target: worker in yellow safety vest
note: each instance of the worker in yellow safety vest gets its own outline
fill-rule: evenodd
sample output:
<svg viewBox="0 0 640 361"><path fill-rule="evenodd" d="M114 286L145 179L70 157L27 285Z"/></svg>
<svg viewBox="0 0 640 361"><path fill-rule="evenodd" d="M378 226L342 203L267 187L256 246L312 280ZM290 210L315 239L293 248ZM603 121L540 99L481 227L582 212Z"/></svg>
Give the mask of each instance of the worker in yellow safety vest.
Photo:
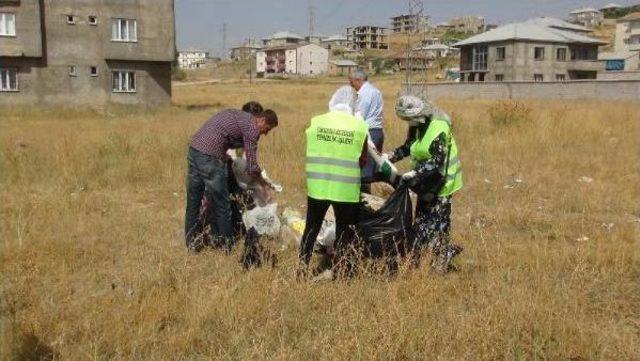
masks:
<svg viewBox="0 0 640 361"><path fill-rule="evenodd" d="M462 170L456 143L452 135L450 118L424 98L411 95L403 95L396 101L396 116L409 123L408 135L404 144L385 156L392 162L396 162L408 156L411 158L412 170L401 176L400 183L410 187L418 196L413 232L414 238L411 242L416 262L418 262L423 249L428 248L435 256L431 266L437 271L443 273L451 269L451 260L462 251L462 247L450 245L451 199L453 194L462 188Z"/></svg>
<svg viewBox="0 0 640 361"><path fill-rule="evenodd" d="M355 97L351 88L346 86L337 90L329 104L330 112L314 117L306 131L306 170L308 199L305 231L303 233L300 247L301 275L310 275L308 268L314 246L329 206L333 208L336 223L335 264L350 264L344 255L354 239L353 226L358 222L362 169L366 162L367 150L366 146L368 133L367 124L353 115Z"/></svg>

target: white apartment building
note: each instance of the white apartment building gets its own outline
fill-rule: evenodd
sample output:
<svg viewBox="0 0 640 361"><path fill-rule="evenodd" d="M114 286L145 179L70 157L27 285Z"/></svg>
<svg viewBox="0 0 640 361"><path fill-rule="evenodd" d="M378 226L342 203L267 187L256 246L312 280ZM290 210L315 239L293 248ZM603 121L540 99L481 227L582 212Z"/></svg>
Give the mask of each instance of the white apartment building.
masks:
<svg viewBox="0 0 640 361"><path fill-rule="evenodd" d="M572 11L569 15L569 21L572 23L579 24L586 27L596 27L601 25L604 20L604 16L602 12L596 9L587 7L588 8L584 8Z"/></svg>
<svg viewBox="0 0 640 361"><path fill-rule="evenodd" d="M204 67L208 56L208 52L202 50L194 49L186 49L188 50L178 51L178 64L181 69L194 69Z"/></svg>
<svg viewBox="0 0 640 361"><path fill-rule="evenodd" d="M329 53L327 49L315 44L302 44L277 47L266 48L256 53L256 72L260 75L264 76L277 75L294 74L308 76L323 74L328 71L328 61Z"/></svg>
<svg viewBox="0 0 640 361"><path fill-rule="evenodd" d="M634 12L617 20L615 47L615 52L620 53L632 51L640 51L640 12Z"/></svg>

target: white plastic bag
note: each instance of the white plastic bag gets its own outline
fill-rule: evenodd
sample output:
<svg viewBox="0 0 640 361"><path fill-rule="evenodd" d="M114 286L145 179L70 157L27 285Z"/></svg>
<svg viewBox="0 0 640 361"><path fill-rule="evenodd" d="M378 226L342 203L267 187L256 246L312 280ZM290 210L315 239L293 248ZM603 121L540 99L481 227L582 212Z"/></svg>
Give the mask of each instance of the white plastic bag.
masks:
<svg viewBox="0 0 640 361"><path fill-rule="evenodd" d="M330 220L324 219L322 226L317 238L317 243L323 246L328 247L332 247L335 241L336 237L336 224L334 220Z"/></svg>
<svg viewBox="0 0 640 361"><path fill-rule="evenodd" d="M243 222L247 230L254 228L259 235L275 236L279 235L281 225L279 217L277 213L277 203L270 203L263 207L258 206L250 210L244 212L242 216Z"/></svg>

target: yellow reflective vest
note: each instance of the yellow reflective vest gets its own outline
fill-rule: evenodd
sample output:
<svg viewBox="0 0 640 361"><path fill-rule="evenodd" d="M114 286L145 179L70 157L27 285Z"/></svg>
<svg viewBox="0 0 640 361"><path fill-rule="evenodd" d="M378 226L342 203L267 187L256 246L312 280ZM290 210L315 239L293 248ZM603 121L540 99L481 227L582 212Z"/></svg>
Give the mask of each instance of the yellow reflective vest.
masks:
<svg viewBox="0 0 640 361"><path fill-rule="evenodd" d="M439 193L440 197L448 196L459 190L463 187L461 162L458 157L458 151L456 143L452 136L451 131L450 122L443 119L433 118L427 130L422 138L415 141L410 148L410 152L412 163L414 167L420 162L428 160L431 156L429 150L431 143L441 134L445 134L446 146L448 150L448 162L445 158L445 164L448 164L448 169L440 169L440 173L445 177L445 183Z"/></svg>
<svg viewBox="0 0 640 361"><path fill-rule="evenodd" d="M310 127L306 130L307 145L306 150L306 168L308 196L315 199L342 202L357 203L360 199L361 171L359 161L368 132L368 128L366 123L345 112L334 111L312 118Z"/></svg>

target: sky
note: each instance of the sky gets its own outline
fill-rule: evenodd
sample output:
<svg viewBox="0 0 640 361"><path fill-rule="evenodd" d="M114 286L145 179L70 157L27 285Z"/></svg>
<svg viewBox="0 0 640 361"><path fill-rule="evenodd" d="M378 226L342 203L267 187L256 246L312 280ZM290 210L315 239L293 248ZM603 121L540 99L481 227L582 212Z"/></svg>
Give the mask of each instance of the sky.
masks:
<svg viewBox="0 0 640 361"><path fill-rule="evenodd" d="M314 34L329 35L344 33L347 26L362 24L389 26L391 16L408 12L408 0L175 0L177 45L178 49L197 48L208 50L214 55L220 56L222 52L223 36L223 24L227 23L227 49L248 38L262 39L278 31L288 30L305 37L309 32L309 6L314 8ZM424 0L425 11L433 23L446 21L455 16L470 15L484 16L488 23L502 24L540 16L567 17L569 11L584 7L593 7L598 8L612 2L622 5L639 4L638 0Z"/></svg>

